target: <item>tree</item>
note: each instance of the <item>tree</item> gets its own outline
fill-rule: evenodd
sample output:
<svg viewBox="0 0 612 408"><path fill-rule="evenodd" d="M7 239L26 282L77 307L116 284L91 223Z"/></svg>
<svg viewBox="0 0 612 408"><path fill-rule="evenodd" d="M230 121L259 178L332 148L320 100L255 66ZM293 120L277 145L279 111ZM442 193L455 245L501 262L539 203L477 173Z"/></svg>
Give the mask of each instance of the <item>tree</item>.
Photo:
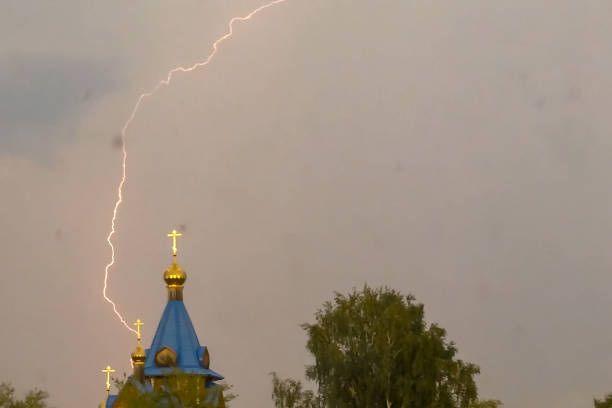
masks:
<svg viewBox="0 0 612 408"><path fill-rule="evenodd" d="M307 348L315 357L315 364L306 368L306 377L318 384L318 397L311 397L321 406L332 408L393 408L398 407L441 408L495 408L496 401L483 401L478 406L477 391L474 376L479 373L479 367L456 358L457 350L454 344L446 340L446 330L434 324L428 325L424 319L424 305L415 303L413 296L403 296L399 292L386 288L372 289L366 285L361 292L354 290L349 295L336 294L333 302L327 302L315 314L316 323L302 325L308 336ZM273 397L277 408L310 408L304 401L306 397L299 383L279 379L273 375Z"/></svg>
<svg viewBox="0 0 612 408"><path fill-rule="evenodd" d="M594 399L594 407L597 408L612 408L612 394L608 394L603 400Z"/></svg>
<svg viewBox="0 0 612 408"><path fill-rule="evenodd" d="M225 383L223 383L211 388L205 388L202 377L190 375L178 371L164 378L156 380L156 386L152 391L142 392L125 376L122 380L114 379L115 387L120 390L119 397L122 407L155 408L162 406L169 408L229 408L229 402L238 396L228 391L233 387Z"/></svg>
<svg viewBox="0 0 612 408"><path fill-rule="evenodd" d="M48 393L37 389L30 390L28 392L23 400L16 400L14 395L15 391L14 387L10 383L2 382L0 385L0 408L46 408L47 406Z"/></svg>
<svg viewBox="0 0 612 408"><path fill-rule="evenodd" d="M483 400L472 403L469 408L498 408L502 406L503 405L501 401L497 400Z"/></svg>
<svg viewBox="0 0 612 408"><path fill-rule="evenodd" d="M308 390L304 390L300 381L289 379L280 379L274 371L272 374L272 383L273 387L272 396L276 408L323 408L324 406L320 397L315 395L314 391Z"/></svg>

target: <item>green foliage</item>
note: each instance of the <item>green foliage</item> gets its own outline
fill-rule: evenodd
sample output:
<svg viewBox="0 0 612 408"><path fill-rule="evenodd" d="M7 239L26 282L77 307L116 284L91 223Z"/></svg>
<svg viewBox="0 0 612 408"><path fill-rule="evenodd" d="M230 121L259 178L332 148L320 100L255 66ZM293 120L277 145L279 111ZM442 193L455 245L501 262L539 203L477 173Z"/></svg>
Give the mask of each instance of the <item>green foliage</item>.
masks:
<svg viewBox="0 0 612 408"><path fill-rule="evenodd" d="M608 394L603 400L594 399L594 407L597 408L612 408L612 394Z"/></svg>
<svg viewBox="0 0 612 408"><path fill-rule="evenodd" d="M120 391L119 398L123 405L127 407L150 408L156 408L162 406L169 408L223 408L229 405L222 403L218 405L212 401L226 400L225 396L221 396L223 391L231 389L232 386L225 384L221 384L216 387L210 388L206 388L202 377L184 374L179 371L169 376L161 379L157 379L155 387L152 392L141 392L129 381L125 377L124 373L124 380L114 380L115 385ZM230 401L238 396L230 392L228 395Z"/></svg>
<svg viewBox="0 0 612 408"><path fill-rule="evenodd" d="M453 343L446 340L446 330L434 324L427 325L424 319L424 306L414 302L413 296L402 296L399 292L386 288L372 289L366 285L362 291L354 291L348 295L337 294L332 302L326 302L315 315L316 323L302 325L309 337L307 348L315 356L315 364L307 368L306 376L318 384L319 394L328 408L392 408L399 407L440 408L472 408L477 401L477 388L473 377L480 372L478 366L456 359L457 349Z"/></svg>
<svg viewBox="0 0 612 408"><path fill-rule="evenodd" d="M224 381L219 383L218 384L221 388L226 408L230 408L230 402L234 400L239 397L239 394L237 394L232 391L234 385L228 384L228 383Z"/></svg>
<svg viewBox="0 0 612 408"><path fill-rule="evenodd" d="M48 393L37 389L28 391L28 392L23 400L19 400L15 399L15 390L10 383L1 382L0 385L0 408L47 408Z"/></svg>
<svg viewBox="0 0 612 408"><path fill-rule="evenodd" d="M472 403L469 407L472 408L498 408L502 406L503 405L501 401L497 400L480 400L482 401L477 401Z"/></svg>
<svg viewBox="0 0 612 408"><path fill-rule="evenodd" d="M313 391L309 390L304 390L301 382L291 379L280 379L275 372L271 373L273 386L272 397L276 408L324 408L321 397L315 395Z"/></svg>

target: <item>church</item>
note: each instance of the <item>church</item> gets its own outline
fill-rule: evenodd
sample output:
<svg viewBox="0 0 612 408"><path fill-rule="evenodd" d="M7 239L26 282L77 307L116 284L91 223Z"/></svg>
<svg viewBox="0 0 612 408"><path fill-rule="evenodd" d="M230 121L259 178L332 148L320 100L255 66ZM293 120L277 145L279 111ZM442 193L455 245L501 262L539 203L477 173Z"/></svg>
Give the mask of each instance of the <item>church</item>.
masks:
<svg viewBox="0 0 612 408"><path fill-rule="evenodd" d="M183 300L183 290L186 279L186 272L178 265L176 239L182 235L174 231L167 236L173 238L173 263L164 273L164 279L168 292L168 301L157 328L151 346L145 350L141 346L140 319L134 324L137 328L137 345L131 356L134 371L116 395L110 395L110 375L115 371L109 366L101 372L106 373L106 400L99 405L100 408L127 408L140 405L137 401L139 397L156 396L154 404L161 407L175 406L171 393L163 393L169 388L189 387L191 400L198 406L216 408L226 408L221 385L215 383L223 379L221 375L210 369L210 356L206 346L201 346ZM174 381L171 387L168 381Z"/></svg>

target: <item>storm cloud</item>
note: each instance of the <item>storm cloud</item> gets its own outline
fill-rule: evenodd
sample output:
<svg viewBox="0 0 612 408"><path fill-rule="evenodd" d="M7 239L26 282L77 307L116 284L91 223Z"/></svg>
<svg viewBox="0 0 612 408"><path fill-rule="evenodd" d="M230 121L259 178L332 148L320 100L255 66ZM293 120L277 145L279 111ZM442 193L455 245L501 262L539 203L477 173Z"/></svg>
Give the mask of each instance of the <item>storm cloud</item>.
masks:
<svg viewBox="0 0 612 408"><path fill-rule="evenodd" d="M598 1L540 0L436 2L416 1L290 0L237 27L210 67L176 77L174 83L146 101L128 132L128 182L118 220L117 263L109 279L109 293L129 320L144 320L144 343L150 343L166 299L162 273L171 260L165 233L184 224L180 261L188 274L184 298L201 342L210 348L212 369L224 375L240 395L234 407L271 406L269 371L300 378L309 359L300 323L311 320L315 309L337 292L368 284L387 285L413 295L425 305L427 320L445 327L464 359L482 366L479 385L482 396L502 399L507 407L590 408L593 397L612 391L610 376L612 332L607 318L612 302L608 289L612 283L612 202L611 75L612 5ZM110 254L105 242L120 174L120 158L116 136L140 93L150 89L175 65L201 60L232 16L245 14L262 1L110 1L89 5L73 0L45 2L9 0L0 18L0 140L1 236L0 313L3 378L23 389L36 386L50 390L54 405L65 407L95 406L104 396L104 379L98 370L108 364L129 373L129 354L136 344L101 297L103 273Z"/></svg>

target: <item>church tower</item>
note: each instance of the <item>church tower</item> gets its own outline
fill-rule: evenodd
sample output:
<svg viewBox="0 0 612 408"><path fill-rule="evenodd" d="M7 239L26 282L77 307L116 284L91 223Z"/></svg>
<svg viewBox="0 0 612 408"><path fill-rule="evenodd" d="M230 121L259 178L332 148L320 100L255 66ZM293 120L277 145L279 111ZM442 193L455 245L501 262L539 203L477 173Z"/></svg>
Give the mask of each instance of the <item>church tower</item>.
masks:
<svg viewBox="0 0 612 408"><path fill-rule="evenodd" d="M168 389L169 381L179 381L179 385L184 384L191 388L192 398L204 407L226 408L221 388L216 382L223 379L221 375L210 369L210 355L206 346L201 346L183 300L183 291L187 276L184 270L177 263L177 238L183 235L174 231L167 236L173 239L173 260L171 266L164 272L164 278L168 291L168 300L154 336L151 346L147 350L142 350L140 328L144 324L139 320L134 324L137 328L137 345L131 356L134 371L117 395L109 395L110 386L109 381L111 368L102 371L107 374L107 399L101 406L107 408L132 408L130 402L135 394L144 395L152 395ZM171 405L170 401L160 401L159 407Z"/></svg>

